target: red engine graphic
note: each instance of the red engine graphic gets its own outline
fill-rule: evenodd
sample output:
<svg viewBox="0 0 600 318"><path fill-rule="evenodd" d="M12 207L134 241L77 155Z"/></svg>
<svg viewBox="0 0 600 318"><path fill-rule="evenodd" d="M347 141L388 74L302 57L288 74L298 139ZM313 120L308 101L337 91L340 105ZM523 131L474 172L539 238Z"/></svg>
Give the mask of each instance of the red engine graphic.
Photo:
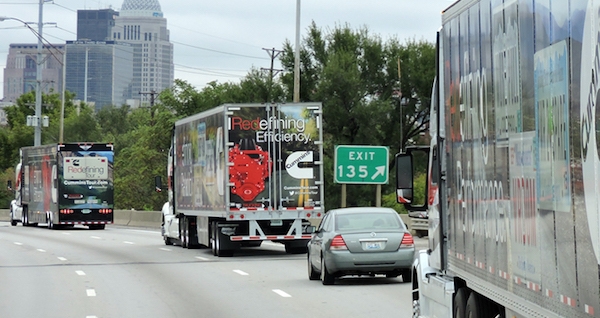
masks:
<svg viewBox="0 0 600 318"><path fill-rule="evenodd" d="M254 200L258 194L264 190L265 186L265 179L269 177L271 172L272 163L269 159L269 153L265 151L252 140L243 140L239 143L229 150L229 162L234 164L229 167L229 182L233 184L231 192L237 195L246 202Z"/></svg>

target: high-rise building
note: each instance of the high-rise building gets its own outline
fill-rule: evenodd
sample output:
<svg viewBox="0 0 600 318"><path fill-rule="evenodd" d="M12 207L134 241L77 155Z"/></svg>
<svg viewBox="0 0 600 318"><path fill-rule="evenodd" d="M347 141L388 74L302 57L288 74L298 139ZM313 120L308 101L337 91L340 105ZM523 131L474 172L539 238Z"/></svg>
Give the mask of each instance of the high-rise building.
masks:
<svg viewBox="0 0 600 318"><path fill-rule="evenodd" d="M77 40L105 41L112 40L112 35L111 37L112 29L115 24L115 17L119 15L119 13L112 9L102 9L98 10L77 10Z"/></svg>
<svg viewBox="0 0 600 318"><path fill-rule="evenodd" d="M126 43L120 43L112 41L67 41L66 50L67 54L66 89L76 95L76 99L95 105L96 112L106 105L113 105L119 107L128 102L132 95L133 71L132 65L133 57L133 47Z"/></svg>
<svg viewBox="0 0 600 318"><path fill-rule="evenodd" d="M37 52L37 43L15 43L10 45L5 68L4 69L3 101L13 103L23 94L36 89ZM64 48L64 44L53 44L49 45L45 44L42 48L42 59L41 63L42 73L42 78L41 89L44 94L55 93L60 93L62 89L62 65Z"/></svg>
<svg viewBox="0 0 600 318"><path fill-rule="evenodd" d="M143 104L149 104L154 94L158 94L163 90L172 86L174 78L173 47L167 27L167 21L163 16L158 0L124 0L119 16L115 16L115 25L112 29L112 40L129 43L133 46L133 82L132 89L133 95L138 94Z"/></svg>

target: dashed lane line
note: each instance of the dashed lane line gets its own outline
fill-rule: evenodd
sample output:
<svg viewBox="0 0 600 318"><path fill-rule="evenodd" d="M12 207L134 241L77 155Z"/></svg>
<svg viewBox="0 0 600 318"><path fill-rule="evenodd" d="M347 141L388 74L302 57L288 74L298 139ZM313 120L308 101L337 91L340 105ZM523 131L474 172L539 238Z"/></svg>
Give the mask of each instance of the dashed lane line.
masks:
<svg viewBox="0 0 600 318"><path fill-rule="evenodd" d="M232 271L240 275L244 276L248 276L249 274L243 271L239 270L234 270Z"/></svg>
<svg viewBox="0 0 600 318"><path fill-rule="evenodd" d="M272 291L281 296L282 297L287 298L292 297L291 295L279 289L273 289Z"/></svg>

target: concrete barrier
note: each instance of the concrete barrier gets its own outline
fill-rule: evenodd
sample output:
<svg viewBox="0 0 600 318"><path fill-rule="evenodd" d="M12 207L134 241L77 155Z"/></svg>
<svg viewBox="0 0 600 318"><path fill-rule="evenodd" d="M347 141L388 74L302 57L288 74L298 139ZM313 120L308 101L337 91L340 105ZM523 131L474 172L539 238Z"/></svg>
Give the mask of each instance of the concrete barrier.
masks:
<svg viewBox="0 0 600 318"><path fill-rule="evenodd" d="M162 221L162 216L160 211L146 211L124 210L114 210L114 225L120 225L136 227L153 228L160 228ZM0 209L0 221L8 222L10 210L8 209Z"/></svg>

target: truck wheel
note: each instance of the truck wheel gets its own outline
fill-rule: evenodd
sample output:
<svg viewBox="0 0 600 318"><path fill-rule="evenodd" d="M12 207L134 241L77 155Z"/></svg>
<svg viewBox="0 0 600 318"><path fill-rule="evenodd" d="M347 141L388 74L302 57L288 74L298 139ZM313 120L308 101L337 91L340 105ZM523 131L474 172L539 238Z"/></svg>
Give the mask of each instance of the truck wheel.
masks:
<svg viewBox="0 0 600 318"><path fill-rule="evenodd" d="M467 290L464 288L459 288L454 297L453 311L454 313L453 317L456 318L464 318L468 317L465 314L467 298Z"/></svg>
<svg viewBox="0 0 600 318"><path fill-rule="evenodd" d="M320 277L323 285L333 285L335 280L335 277L331 274L328 271L326 267L324 258L322 256L321 258L321 273Z"/></svg>
<svg viewBox="0 0 600 318"><path fill-rule="evenodd" d="M214 222L215 233L214 240L215 250L216 256L223 257L232 256L233 254L233 250L225 250L222 245L222 242L224 235L219 231L218 226L218 222Z"/></svg>
<svg viewBox="0 0 600 318"><path fill-rule="evenodd" d="M22 222L21 222L23 226L27 226L29 225L28 218L28 212L26 208L23 208L22 215Z"/></svg>
<svg viewBox="0 0 600 318"><path fill-rule="evenodd" d="M466 317L473 318L480 318L484 317L483 304L481 300L481 297L475 292L471 292L467 302L466 305L465 313Z"/></svg>
<svg viewBox="0 0 600 318"><path fill-rule="evenodd" d="M211 222L211 226L210 230L211 236L210 241L211 249L213 253L214 256L218 256L217 251L216 241L217 233L217 223L215 222Z"/></svg>
<svg viewBox="0 0 600 318"><path fill-rule="evenodd" d="M188 227L187 221L187 217L184 216L180 221L180 231L179 235L180 237L181 245L183 248L187 248L188 246L188 235L187 231Z"/></svg>
<svg viewBox="0 0 600 318"><path fill-rule="evenodd" d="M47 228L52 230L53 228L54 230L54 225L53 223L52 216L53 215L49 214L47 216Z"/></svg>

